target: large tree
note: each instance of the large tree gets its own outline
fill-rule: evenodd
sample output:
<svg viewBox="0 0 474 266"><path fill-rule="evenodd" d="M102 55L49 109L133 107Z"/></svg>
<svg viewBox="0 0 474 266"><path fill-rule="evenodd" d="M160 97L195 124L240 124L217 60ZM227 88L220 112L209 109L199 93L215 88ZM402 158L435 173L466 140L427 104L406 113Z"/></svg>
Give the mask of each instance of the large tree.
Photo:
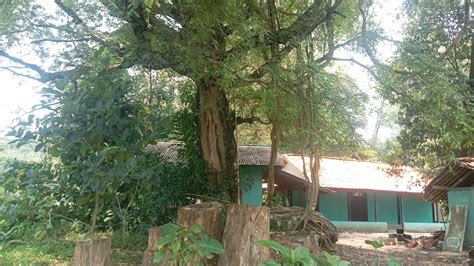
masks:
<svg viewBox="0 0 474 266"><path fill-rule="evenodd" d="M473 110L474 98L474 44L472 40L471 1L451 1L447 0L433 1L418 1L406 0L404 7L406 26L404 30L404 39L396 42L398 48L390 67L385 66L378 69L382 79L381 94L392 103L399 105L398 121L402 127L398 138L406 158L416 162L420 167L428 168L445 163L458 157L473 155L474 133L474 114Z"/></svg>
<svg viewBox="0 0 474 266"><path fill-rule="evenodd" d="M0 33L0 57L7 59L2 67L18 75L26 76L62 88L65 83L81 83L84 75L93 69L95 60L107 60L110 68L133 69L136 65L155 70L170 69L183 76L190 78L195 84L199 111L198 122L202 153L207 165L209 182L213 186L225 187L233 199L236 194L236 163L237 151L234 133L237 121L250 121L252 117L236 118L229 102L230 96L242 88L251 88L256 91L268 89L289 64L297 60L294 49L311 35L311 51L315 68L324 69L334 60L345 60L333 57L335 49L365 43L368 20L365 1L322 0L318 1L279 1L233 0L225 1L203 0L190 1L138 0L66 1L56 0L52 3L40 1L18 1L1 2ZM107 54L107 58L97 57L98 52ZM29 51L20 51L26 47Z"/></svg>

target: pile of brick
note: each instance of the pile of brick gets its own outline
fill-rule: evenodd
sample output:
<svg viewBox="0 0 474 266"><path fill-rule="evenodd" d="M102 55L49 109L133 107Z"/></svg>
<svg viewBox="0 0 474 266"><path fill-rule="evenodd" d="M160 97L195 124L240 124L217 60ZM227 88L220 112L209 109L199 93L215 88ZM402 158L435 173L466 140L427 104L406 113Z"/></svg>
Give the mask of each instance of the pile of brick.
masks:
<svg viewBox="0 0 474 266"><path fill-rule="evenodd" d="M444 241L445 235L445 231L437 231L432 234L432 236L422 236L409 241L405 245L410 248L415 248L430 249L437 248L438 244L440 241Z"/></svg>

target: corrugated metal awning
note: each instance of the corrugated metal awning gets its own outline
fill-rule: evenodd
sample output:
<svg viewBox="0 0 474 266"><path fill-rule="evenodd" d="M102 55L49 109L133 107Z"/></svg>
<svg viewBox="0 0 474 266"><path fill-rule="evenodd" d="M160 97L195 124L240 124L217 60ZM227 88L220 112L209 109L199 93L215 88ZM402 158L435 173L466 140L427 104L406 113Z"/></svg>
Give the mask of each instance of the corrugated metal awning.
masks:
<svg viewBox="0 0 474 266"><path fill-rule="evenodd" d="M453 188L458 187L467 187L474 186L474 157L462 157L457 160L453 165L447 166L441 170L441 172L429 183L425 189L425 199L432 201L447 200L447 192Z"/></svg>

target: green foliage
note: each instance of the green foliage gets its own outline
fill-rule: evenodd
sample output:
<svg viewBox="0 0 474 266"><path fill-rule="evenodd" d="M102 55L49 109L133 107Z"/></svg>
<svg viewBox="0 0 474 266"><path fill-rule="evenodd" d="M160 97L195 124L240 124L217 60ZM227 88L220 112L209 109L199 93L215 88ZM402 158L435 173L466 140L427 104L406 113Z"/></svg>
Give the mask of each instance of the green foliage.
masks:
<svg viewBox="0 0 474 266"><path fill-rule="evenodd" d="M258 240L255 244L259 246L269 248L273 250L278 254L281 255L281 264L276 261L272 259L258 265L297 265L310 266L314 265L315 261L314 260L314 256L307 248L302 246L295 249L291 249L282 245L276 241L270 240Z"/></svg>
<svg viewBox="0 0 474 266"><path fill-rule="evenodd" d="M473 122L473 96L469 81L470 57L470 40L467 36L468 31L463 29L466 23L464 16L463 2L443 1L407 1L404 10L407 14L407 20L404 39L398 46L398 51L392 63L393 68L404 70L400 74L387 71L381 71L383 78L380 93L393 104L399 106L398 121L402 128L398 139L406 157L408 157L421 168L429 169L461 156L469 156L472 152L474 131Z"/></svg>
<svg viewBox="0 0 474 266"><path fill-rule="evenodd" d="M380 248L384 247L384 243L382 238L378 238L380 239L372 240L365 240L365 243L371 246L376 250L377 250ZM389 257L387 261L387 265L393 265L395 266L402 265L402 264L401 260L391 257ZM377 257L376 264L377 266L381 265L380 256L379 252L378 254L377 252Z"/></svg>
<svg viewBox="0 0 474 266"><path fill-rule="evenodd" d="M57 191L57 181L51 173L50 169L46 168L40 162L29 162L16 160L7 160L4 171L0 175L0 216L1 226L0 240L5 241L16 237L22 234L23 227L22 223L31 224L36 223L36 228L32 235L36 239L44 237L52 228L52 218L55 214L58 203L56 199ZM18 225L16 221L23 221Z"/></svg>
<svg viewBox="0 0 474 266"><path fill-rule="evenodd" d="M258 265L267 266L310 266L314 265L335 266L344 266L350 264L346 261L341 261L339 257L328 253L324 251L322 256L318 258L308 250L308 248L301 246L294 249L289 248L284 246L277 242L272 240L260 240L256 241L256 245L263 247L269 248L276 252L279 256L280 260L277 261L273 259L268 260Z"/></svg>
<svg viewBox="0 0 474 266"><path fill-rule="evenodd" d="M375 249L377 250L378 249L384 246L383 239L378 239L376 240L365 240L365 243L371 246Z"/></svg>
<svg viewBox="0 0 474 266"><path fill-rule="evenodd" d="M323 251L323 256L319 257L316 258L316 265L327 266L347 266L351 264L347 261L343 260L341 260L339 256L333 255L330 254L325 251Z"/></svg>
<svg viewBox="0 0 474 266"><path fill-rule="evenodd" d="M2 264L13 265L68 265L73 263L75 240L81 239L84 236L75 230L73 225L65 223L61 225L55 224L53 230L56 233L40 240L32 237L37 228L36 224L16 222L15 226L21 226L21 228L12 240L4 241L0 240L0 260ZM141 263L143 258L143 252L146 248L147 235L144 233L136 232L132 234L122 233L120 230L107 235L112 238L112 263L130 263L134 264ZM2 229L2 221L0 224L0 233Z"/></svg>
<svg viewBox="0 0 474 266"><path fill-rule="evenodd" d="M17 143L22 144L33 139L38 141L37 150L45 152L48 157L48 163L52 165L53 179L57 182L55 188L57 205L56 210L70 219L79 220L82 224L89 223L93 213L95 192L100 193L99 206L101 211L97 218L99 229L118 228L125 230L145 230L151 225L160 224L172 221L175 217L177 208L192 201L187 194L206 194L205 177L205 168L200 154L199 137L195 129L196 114L193 108L195 94L191 93L194 88L190 82L179 79L171 72L152 73L141 69L133 78L125 71L107 69L116 60L121 60L111 55L113 49L105 48L96 52L98 60L93 62L94 69L79 82L75 83L58 82L55 88L45 88L43 92L45 99L40 107L51 111L41 120L29 117L27 121L23 121L9 134L17 137ZM174 165L165 162L155 154L148 151L147 145L169 136L185 142L185 148L179 155L182 160L182 164ZM176 111L175 91L186 86L190 88L182 90L183 108Z"/></svg>
<svg viewBox="0 0 474 266"><path fill-rule="evenodd" d="M391 257L389 257L387 261L387 265L390 266L399 266L403 265L401 260Z"/></svg>
<svg viewBox="0 0 474 266"><path fill-rule="evenodd" d="M179 226L172 224L166 224L161 227L161 237L157 242L157 250L154 255L153 260L154 263L158 263L164 261L174 261L178 263L178 265L204 265L204 259L209 259L213 258L215 254L220 254L224 251L221 243L217 240L209 238L205 233L203 233L200 225L196 224L188 228Z"/></svg>

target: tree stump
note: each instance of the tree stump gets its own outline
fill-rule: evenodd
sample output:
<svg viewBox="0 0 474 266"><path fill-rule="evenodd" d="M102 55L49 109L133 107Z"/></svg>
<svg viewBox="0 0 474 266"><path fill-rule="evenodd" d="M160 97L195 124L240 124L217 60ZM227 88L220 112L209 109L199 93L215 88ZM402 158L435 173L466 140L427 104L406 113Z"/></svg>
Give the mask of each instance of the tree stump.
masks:
<svg viewBox="0 0 474 266"><path fill-rule="evenodd" d="M222 237L222 229L223 225L222 220L222 204L215 202L206 203L194 204L181 207L178 211L178 220L177 222L179 226L189 227L195 224L199 224L202 228L204 233L205 233L210 237L217 240L221 241Z"/></svg>
<svg viewBox="0 0 474 266"><path fill-rule="evenodd" d="M253 266L270 259L270 251L266 248L257 247L254 243L258 240L266 240L270 239L270 227L269 229L270 213L267 207L240 205L232 205L228 208L223 238L224 253L219 256L219 261L218 265L223 266Z"/></svg>
<svg viewBox="0 0 474 266"><path fill-rule="evenodd" d="M178 225L186 227L189 227L195 224L199 224L202 228L203 232L207 234L211 238L221 241L222 239L223 224L222 219L222 205L217 202L211 202L207 203L194 204L185 206L178 209ZM217 265L218 258L216 257L208 261L206 265Z"/></svg>
<svg viewBox="0 0 474 266"><path fill-rule="evenodd" d="M111 238L102 238L104 239L88 240L81 240L76 242L74 261L74 266L107 265L111 265Z"/></svg>
<svg viewBox="0 0 474 266"><path fill-rule="evenodd" d="M148 244L147 248L144 252L143 261L142 260L143 265L147 266L154 265L164 265L162 266L169 265L175 265L175 263L174 262L170 262L164 261L160 263L153 263L153 259L154 253L157 249L157 245L156 247L157 242L161 236L160 231L160 227L150 227L149 230Z"/></svg>

